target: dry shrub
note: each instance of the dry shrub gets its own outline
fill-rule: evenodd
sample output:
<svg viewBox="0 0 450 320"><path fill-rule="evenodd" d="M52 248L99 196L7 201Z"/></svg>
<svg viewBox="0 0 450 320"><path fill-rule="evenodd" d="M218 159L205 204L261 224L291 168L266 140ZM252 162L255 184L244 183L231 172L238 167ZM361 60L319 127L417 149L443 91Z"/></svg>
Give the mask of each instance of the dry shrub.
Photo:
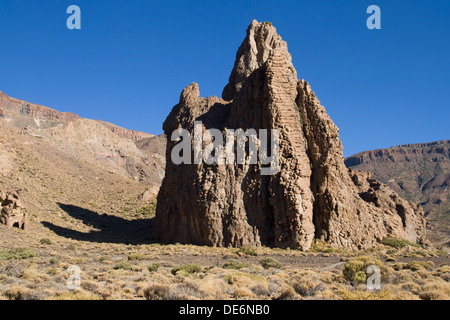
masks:
<svg viewBox="0 0 450 320"><path fill-rule="evenodd" d="M54 296L47 298L47 300L100 300L101 298L97 295L93 293L82 290L76 290L76 291L59 293Z"/></svg>
<svg viewBox="0 0 450 320"><path fill-rule="evenodd" d="M443 281L438 280L440 281L435 281L424 285L423 290L420 294L420 298L424 300L446 300L450 299L450 283Z"/></svg>
<svg viewBox="0 0 450 320"><path fill-rule="evenodd" d="M19 278L21 275L23 271L29 264L22 261L16 260L9 260L7 264L3 266L0 266L0 273L4 274L10 277Z"/></svg>
<svg viewBox="0 0 450 320"><path fill-rule="evenodd" d="M223 279L219 278L215 275L207 275L202 279L198 281L199 290L204 293L207 299L223 299L231 290L231 288Z"/></svg>
<svg viewBox="0 0 450 320"><path fill-rule="evenodd" d="M95 290L94 293L99 296L103 299L109 299L114 297L116 289L114 285L112 284L108 284L103 287L100 287Z"/></svg>
<svg viewBox="0 0 450 320"><path fill-rule="evenodd" d="M319 292L324 291L325 287L322 281L316 276L312 273L308 273L301 276L298 276L292 279L292 284L294 288L297 293L304 297L310 297L314 296Z"/></svg>
<svg viewBox="0 0 450 320"><path fill-rule="evenodd" d="M169 285L165 284L152 284L144 290L144 297L148 300L184 300L201 299L205 297L205 294L199 290L198 284L192 281L185 281L185 282L174 284Z"/></svg>
<svg viewBox="0 0 450 320"><path fill-rule="evenodd" d="M420 295L420 299L425 300L448 300L449 298L448 296L437 290L429 290L431 291L426 291L421 293Z"/></svg>
<svg viewBox="0 0 450 320"><path fill-rule="evenodd" d="M270 296L268 282L257 282L252 285L249 288L253 293L256 296L263 298Z"/></svg>
<svg viewBox="0 0 450 320"><path fill-rule="evenodd" d="M46 282L50 279L50 276L47 274L40 273L37 269L31 267L24 270L21 275L21 278L31 281L32 281L37 284L41 283Z"/></svg>
<svg viewBox="0 0 450 320"><path fill-rule="evenodd" d="M333 290L329 289L324 289L324 290L320 292L320 295L316 295L315 298L325 300L335 300L339 299L339 298Z"/></svg>
<svg viewBox="0 0 450 320"><path fill-rule="evenodd" d="M31 292L32 291L28 288L23 286L18 285L14 285L7 289L4 294L10 300L30 300Z"/></svg>
<svg viewBox="0 0 450 320"><path fill-rule="evenodd" d="M164 300L170 290L170 286L166 285L158 284L151 284L153 285L149 285L145 290L144 288L144 297L148 300Z"/></svg>
<svg viewBox="0 0 450 320"><path fill-rule="evenodd" d="M197 282L186 279L184 282L176 284L169 293L167 300L191 300L204 299L206 295L201 291Z"/></svg>
<svg viewBox="0 0 450 320"><path fill-rule="evenodd" d="M237 288L235 289L233 294L234 298L239 299L247 298L251 298L253 297L253 293L249 288L243 287L241 288Z"/></svg>
<svg viewBox="0 0 450 320"><path fill-rule="evenodd" d="M387 289L384 289L379 291L359 290L361 289L355 290L350 290L346 288L341 288L337 291L337 295L344 300L393 300L394 296L393 292Z"/></svg>
<svg viewBox="0 0 450 320"><path fill-rule="evenodd" d="M405 283L404 283L400 285L400 287L403 291L404 290L411 292L415 294L419 294L419 293L422 289L422 287L418 284L414 282L410 281Z"/></svg>
<svg viewBox="0 0 450 320"><path fill-rule="evenodd" d="M95 292L98 288L99 287L98 284L92 281L82 281L81 285L83 289L84 289L91 292Z"/></svg>
<svg viewBox="0 0 450 320"><path fill-rule="evenodd" d="M279 295L274 299L277 300L293 300L298 298L298 297L294 289L290 286L285 285L282 288Z"/></svg>
<svg viewBox="0 0 450 320"><path fill-rule="evenodd" d="M414 271L433 270L434 266L434 263L431 261L412 261L406 265L405 268L409 269L413 271Z"/></svg>

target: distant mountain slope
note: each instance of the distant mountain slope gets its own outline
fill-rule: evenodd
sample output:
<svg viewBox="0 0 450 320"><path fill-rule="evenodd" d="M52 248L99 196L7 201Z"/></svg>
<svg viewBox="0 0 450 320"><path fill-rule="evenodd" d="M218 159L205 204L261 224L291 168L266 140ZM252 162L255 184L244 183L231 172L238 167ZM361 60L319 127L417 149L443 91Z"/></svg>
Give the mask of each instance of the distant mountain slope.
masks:
<svg viewBox="0 0 450 320"><path fill-rule="evenodd" d="M159 147L140 149L136 143L141 140L148 139L148 143L160 144L159 139L149 139L156 136L147 133L125 129L104 121L84 119L73 113L60 112L50 108L10 97L0 91L0 130L10 126L19 130L23 135L37 137L43 139L57 150L105 170L117 174L154 186L159 186L163 177L165 162L164 153L158 154ZM0 159L5 158L5 152L0 152ZM4 160L3 170L10 165Z"/></svg>
<svg viewBox="0 0 450 320"><path fill-rule="evenodd" d="M347 158L344 163L351 169L371 172L373 177L387 184L401 195L409 200L419 202L423 207L427 218L429 233L430 240L437 242L447 241L450 237L450 140L444 140L430 143L410 144L383 149L362 152Z"/></svg>

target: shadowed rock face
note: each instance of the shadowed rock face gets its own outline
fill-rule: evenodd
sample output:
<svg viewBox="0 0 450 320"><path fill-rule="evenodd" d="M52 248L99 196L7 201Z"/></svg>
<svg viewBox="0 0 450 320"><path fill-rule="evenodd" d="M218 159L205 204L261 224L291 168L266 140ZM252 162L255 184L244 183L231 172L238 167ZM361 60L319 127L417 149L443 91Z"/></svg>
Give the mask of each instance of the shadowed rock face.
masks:
<svg viewBox="0 0 450 320"><path fill-rule="evenodd" d="M169 139L166 150L166 175L159 193L156 215L156 237L162 242L178 242L217 246L255 246L262 245L308 249L316 236L337 246L352 248L364 248L376 245L383 237L390 235L408 239L415 242L423 242L424 230L423 214L417 206L413 206L397 196L392 190L364 175L347 171L345 166L337 128L328 116L306 81L299 81L286 44L276 32L274 27L254 20L248 28L246 38L238 50L235 65L221 99L216 97L200 98L198 85L194 83L184 89L179 102L172 110L163 126L165 133ZM171 160L172 150L177 143L169 140L173 131L179 128L187 129L194 137L194 121L203 121L203 131L214 128L221 130L224 136L226 129L277 129L279 133L279 172L268 176L260 175L262 164L249 164L248 155L244 165L174 164Z"/></svg>

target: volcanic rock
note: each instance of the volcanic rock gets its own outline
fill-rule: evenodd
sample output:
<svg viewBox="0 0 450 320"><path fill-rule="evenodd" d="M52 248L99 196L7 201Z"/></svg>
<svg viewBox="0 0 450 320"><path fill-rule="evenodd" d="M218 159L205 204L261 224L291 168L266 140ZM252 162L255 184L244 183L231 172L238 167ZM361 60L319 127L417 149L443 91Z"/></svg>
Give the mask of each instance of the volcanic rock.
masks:
<svg viewBox="0 0 450 320"><path fill-rule="evenodd" d="M179 103L174 107L162 126L168 139L166 151L166 174L159 192L156 214L156 237L163 242L176 242L215 246L256 246L263 245L308 250L314 238L319 238L336 246L354 249L373 247L388 235L420 243L424 242L424 226L423 213L417 205L411 205L386 186L359 173L349 172L345 166L338 130L306 81L299 80L286 44L271 25L253 20L247 31L247 35L237 53L235 64L221 98L215 97L201 98L197 83L187 86L181 94ZM227 129L266 129L279 131L279 169L274 175L261 175L262 163L250 164L248 153L245 164L227 164L209 165L204 162L197 164L175 164L171 159L173 148L180 142L169 139L173 132L180 128L188 130L193 138L195 121L202 121L202 130L219 129L225 137Z"/></svg>
<svg viewBox="0 0 450 320"><path fill-rule="evenodd" d="M25 204L24 203L20 191L9 190L7 191L0 191L0 223L4 224L9 227L17 226L19 228L25 230L27 229L28 220L28 216Z"/></svg>
<svg viewBox="0 0 450 320"><path fill-rule="evenodd" d="M407 144L393 147L362 152L345 159L345 163L350 169L370 172L374 178L388 185L406 199L420 203L427 219L427 229L432 232L427 232L427 237L435 244L445 244L450 237L450 139L427 143Z"/></svg>

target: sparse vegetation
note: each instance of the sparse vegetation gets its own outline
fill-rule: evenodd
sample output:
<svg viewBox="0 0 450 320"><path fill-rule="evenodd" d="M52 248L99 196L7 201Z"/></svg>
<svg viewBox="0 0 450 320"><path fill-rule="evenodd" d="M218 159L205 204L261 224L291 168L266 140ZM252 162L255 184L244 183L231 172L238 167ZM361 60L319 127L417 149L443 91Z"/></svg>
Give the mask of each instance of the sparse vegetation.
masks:
<svg viewBox="0 0 450 320"><path fill-rule="evenodd" d="M233 259L228 261L224 264L223 268L230 269L237 269L237 270L248 267L248 264L247 264Z"/></svg>
<svg viewBox="0 0 450 320"><path fill-rule="evenodd" d="M398 249L403 248L408 246L417 247L421 247L420 245L416 244L404 239L400 239L394 238L386 237L382 239L382 244Z"/></svg>
<svg viewBox="0 0 450 320"><path fill-rule="evenodd" d="M171 271L172 274L175 275L179 272L182 271L182 273L186 274L190 274L199 273L203 270L201 266L193 264L186 264L181 266L173 268Z"/></svg>
<svg viewBox="0 0 450 320"><path fill-rule="evenodd" d="M409 269L413 271L424 270L433 270L434 266L434 263L430 261L429 262L425 261L411 261L410 263L406 264L405 269Z"/></svg>
<svg viewBox="0 0 450 320"><path fill-rule="evenodd" d="M215 248L176 244L172 245L149 244L137 247L122 244L105 246L101 244L80 243L74 251L66 252L66 244L61 245L62 251L56 255L55 246L40 248L39 255L34 255L31 264L18 258L9 258L11 254L21 252L23 257L24 250L0 250L3 258L0 262L0 295L7 299L137 299L281 299L443 299L449 299L448 277L450 267L445 257L410 258L403 257L403 251L399 250L403 258L398 262L382 263L378 257L384 255L386 250L384 246L374 250L371 255L357 255L367 251L361 251L345 254L340 257L321 255L327 248L326 243L317 249L319 253L258 247L258 259L251 255L236 257L237 249ZM68 292L65 286L67 267L73 263L82 266L83 278L82 289ZM381 268L382 290L370 291L360 284L367 280L366 267L374 264ZM216 261L225 260L220 269L216 267ZM432 251L419 249L430 255ZM336 264L332 261L347 260ZM165 256L159 261L155 261L160 256ZM317 262L318 255L323 264ZM50 285L52 289L42 289ZM133 266L132 261L140 262Z"/></svg>
<svg viewBox="0 0 450 320"><path fill-rule="evenodd" d="M239 247L238 254L239 254L251 256L256 256L258 255L257 251L253 248L247 247L241 247L240 249Z"/></svg>
<svg viewBox="0 0 450 320"><path fill-rule="evenodd" d="M139 208L136 212L141 215L143 215L147 217L152 217L155 215L156 209L156 202L154 202L149 205L144 207Z"/></svg>
<svg viewBox="0 0 450 320"><path fill-rule="evenodd" d="M264 269L268 269L273 268L277 269L281 267L281 263L279 262L275 259L271 257L269 257L264 259L263 259L259 261L261 265Z"/></svg>
<svg viewBox="0 0 450 320"><path fill-rule="evenodd" d="M143 257L143 255L139 253L133 253L128 256L128 260L141 260Z"/></svg>
<svg viewBox="0 0 450 320"><path fill-rule="evenodd" d="M42 238L41 240L40 238L40 243L44 245L48 245L52 244L51 240L47 238Z"/></svg>
<svg viewBox="0 0 450 320"><path fill-rule="evenodd" d="M374 265L378 266L380 268L381 276L382 281L386 282L388 277L390 273L389 267L385 266L381 261L371 256L359 256L351 259L345 264L343 272L344 277L349 281L353 281L359 283L365 283L367 279L367 270L369 266Z"/></svg>
<svg viewBox="0 0 450 320"><path fill-rule="evenodd" d="M151 264L148 268L149 273L150 272L154 272L158 270L161 266L161 264L159 263L155 263Z"/></svg>
<svg viewBox="0 0 450 320"><path fill-rule="evenodd" d="M130 270L132 269L132 265L125 261L121 261L117 262L114 268L114 269L118 270L119 269Z"/></svg>
<svg viewBox="0 0 450 320"><path fill-rule="evenodd" d="M5 260L14 259L26 259L37 256L36 255L36 253L32 250L27 249L23 248L14 248L8 251L1 249L0 250L0 259L7 259Z"/></svg>

